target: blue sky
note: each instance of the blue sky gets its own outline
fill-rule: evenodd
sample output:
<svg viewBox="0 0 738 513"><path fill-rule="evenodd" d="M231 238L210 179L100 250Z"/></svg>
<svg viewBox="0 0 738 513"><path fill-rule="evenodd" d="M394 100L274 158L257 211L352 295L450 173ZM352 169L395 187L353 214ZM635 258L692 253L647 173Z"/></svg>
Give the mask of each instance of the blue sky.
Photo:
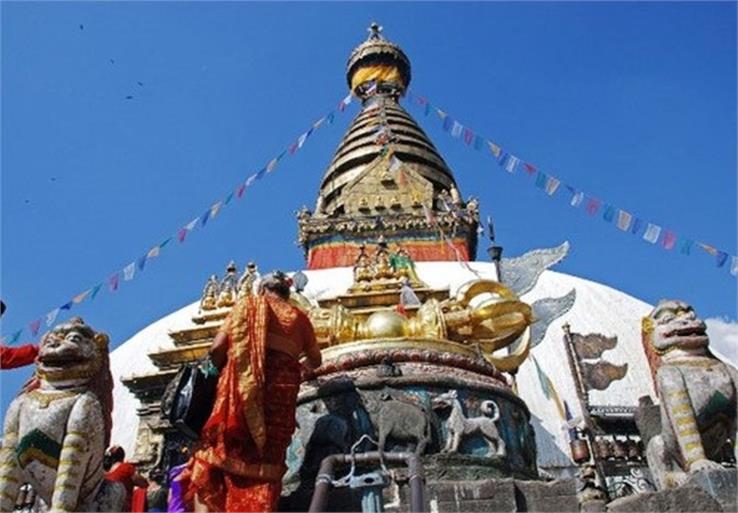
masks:
<svg viewBox="0 0 738 513"><path fill-rule="evenodd" d="M736 253L736 7L734 3L318 3L7 3L2 4L2 258L0 290L9 309L3 319L2 334L12 333L120 269L169 236L278 154L347 94L344 67L351 49L365 39L367 24L376 19L412 59L412 89L469 127L572 185L685 236ZM549 199L525 176L504 173L486 153L474 152L442 131L439 120L406 101L407 110L421 123L454 172L463 195L480 197L482 213L494 216L499 241L508 256L570 240L572 253L556 269L613 286L650 303L669 296L690 301L702 316L736 318L736 279L697 248L690 257L656 247L569 206L564 190ZM151 322L197 298L208 275L222 272L230 258L241 266L254 259L263 270L300 268L304 262L296 237L295 209L314 204L319 181L356 109L355 104L331 126L320 129L302 149L222 211L216 219L191 234L184 244L172 243L132 281L72 310L111 335L114 347ZM3 373L3 410L29 370ZM482 244L477 258L487 258Z"/></svg>

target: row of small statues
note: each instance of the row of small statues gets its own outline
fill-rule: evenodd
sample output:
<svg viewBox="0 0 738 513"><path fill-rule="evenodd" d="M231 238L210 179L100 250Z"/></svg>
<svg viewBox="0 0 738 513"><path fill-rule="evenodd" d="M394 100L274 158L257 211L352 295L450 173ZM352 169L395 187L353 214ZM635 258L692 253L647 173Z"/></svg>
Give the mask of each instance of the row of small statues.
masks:
<svg viewBox="0 0 738 513"><path fill-rule="evenodd" d="M373 255L369 255L364 244L359 247L359 252L353 268L354 282L356 286L367 285L371 282L380 281L395 281L399 284L408 279L412 285L418 286L422 284L415 271L415 265L408 251L403 247L398 245L396 252L391 253L383 237L380 237Z"/></svg>
<svg viewBox="0 0 738 513"><path fill-rule="evenodd" d="M213 274L208 280L204 288L200 304L200 309L204 311L233 306L238 299L245 297L254 293L256 285L260 277L257 266L254 262L249 262L239 278L235 262L231 261L226 269L226 273L222 280L218 281L217 275Z"/></svg>

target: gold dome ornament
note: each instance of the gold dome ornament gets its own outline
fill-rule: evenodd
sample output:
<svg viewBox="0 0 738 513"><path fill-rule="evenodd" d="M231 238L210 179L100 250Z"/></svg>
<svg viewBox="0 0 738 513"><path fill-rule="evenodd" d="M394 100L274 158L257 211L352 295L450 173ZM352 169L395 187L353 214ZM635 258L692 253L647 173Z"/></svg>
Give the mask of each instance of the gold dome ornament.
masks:
<svg viewBox="0 0 738 513"><path fill-rule="evenodd" d="M374 21L368 29L369 37L352 51L347 64L347 82L352 92L358 97L363 100L378 92L390 92L398 96L403 95L411 80L411 68L409 59L399 46L385 39L382 34L382 28Z"/></svg>

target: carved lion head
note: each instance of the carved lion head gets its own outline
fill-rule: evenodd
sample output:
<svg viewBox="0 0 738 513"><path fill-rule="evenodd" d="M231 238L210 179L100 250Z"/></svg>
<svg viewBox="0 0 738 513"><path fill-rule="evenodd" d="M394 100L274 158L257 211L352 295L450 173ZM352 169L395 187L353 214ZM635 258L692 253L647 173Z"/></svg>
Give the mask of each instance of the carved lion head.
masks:
<svg viewBox="0 0 738 513"><path fill-rule="evenodd" d="M40 377L48 381L71 380L78 380L92 377L98 373L104 360L103 355L107 356L108 348L108 337L103 333L98 333L84 322L80 317L74 317L68 321L55 327L44 335L41 341L37 363L37 371Z"/></svg>
<svg viewBox="0 0 738 513"><path fill-rule="evenodd" d="M707 347L709 343L709 339L706 333L706 326L704 322L698 319L692 307L685 302L674 300L662 300L647 317L643 319L643 331L650 334L651 345L656 352L662 356L675 350L679 350L692 355L702 355L707 354Z"/></svg>

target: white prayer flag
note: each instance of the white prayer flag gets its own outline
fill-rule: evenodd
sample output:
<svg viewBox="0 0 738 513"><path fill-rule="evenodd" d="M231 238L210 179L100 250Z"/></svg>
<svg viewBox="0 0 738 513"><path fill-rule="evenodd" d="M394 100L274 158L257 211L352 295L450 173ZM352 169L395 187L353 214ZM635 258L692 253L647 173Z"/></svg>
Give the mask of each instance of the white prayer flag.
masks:
<svg viewBox="0 0 738 513"><path fill-rule="evenodd" d="M653 223L648 223L647 228L643 236L643 239L653 244L657 241L661 232L661 227L657 225L651 224Z"/></svg>
<svg viewBox="0 0 738 513"><path fill-rule="evenodd" d="M160 246L154 246L156 247L151 248L147 254L147 258L151 259L152 258L158 257L160 254Z"/></svg>
<svg viewBox="0 0 738 513"><path fill-rule="evenodd" d="M58 315L60 310L59 308L56 308L50 312L46 315L46 324L47 326L51 326L55 321Z"/></svg>
<svg viewBox="0 0 738 513"><path fill-rule="evenodd" d="M505 165L505 169L510 173L514 173L515 170L520 161L520 159L512 155L510 155Z"/></svg>
<svg viewBox="0 0 738 513"><path fill-rule="evenodd" d="M463 125L462 125L456 121L454 121L453 126L451 131L451 135L454 137L459 137L461 134L463 130Z"/></svg>
<svg viewBox="0 0 738 513"><path fill-rule="evenodd" d="M620 230L625 231L629 229L632 219L632 215L626 211L620 210L618 212L617 226Z"/></svg>
<svg viewBox="0 0 738 513"><path fill-rule="evenodd" d="M732 256L731 262L730 273L734 276L738 276L738 257L736 256Z"/></svg>
<svg viewBox="0 0 738 513"><path fill-rule="evenodd" d="M308 136L308 132L304 133L298 138L297 145L298 148L302 148Z"/></svg>
<svg viewBox="0 0 738 513"><path fill-rule="evenodd" d="M218 202L212 205L210 209L210 216L211 218L215 218L219 212L223 205L222 201L218 201Z"/></svg>
<svg viewBox="0 0 738 513"><path fill-rule="evenodd" d="M584 198L584 193L582 192L578 192L573 195L570 204L573 207L578 207L582 202Z"/></svg>
<svg viewBox="0 0 738 513"><path fill-rule="evenodd" d="M559 180L553 177L549 176L547 180L545 191L546 190L547 195L551 196L555 193L558 188L560 184Z"/></svg>
<svg viewBox="0 0 738 513"><path fill-rule="evenodd" d="M125 281L129 281L132 280L135 274L135 261L127 266L123 269L123 277Z"/></svg>
<svg viewBox="0 0 738 513"><path fill-rule="evenodd" d="M269 174L270 173L276 168L278 161L276 158L273 158L268 164L266 168L266 170Z"/></svg>

